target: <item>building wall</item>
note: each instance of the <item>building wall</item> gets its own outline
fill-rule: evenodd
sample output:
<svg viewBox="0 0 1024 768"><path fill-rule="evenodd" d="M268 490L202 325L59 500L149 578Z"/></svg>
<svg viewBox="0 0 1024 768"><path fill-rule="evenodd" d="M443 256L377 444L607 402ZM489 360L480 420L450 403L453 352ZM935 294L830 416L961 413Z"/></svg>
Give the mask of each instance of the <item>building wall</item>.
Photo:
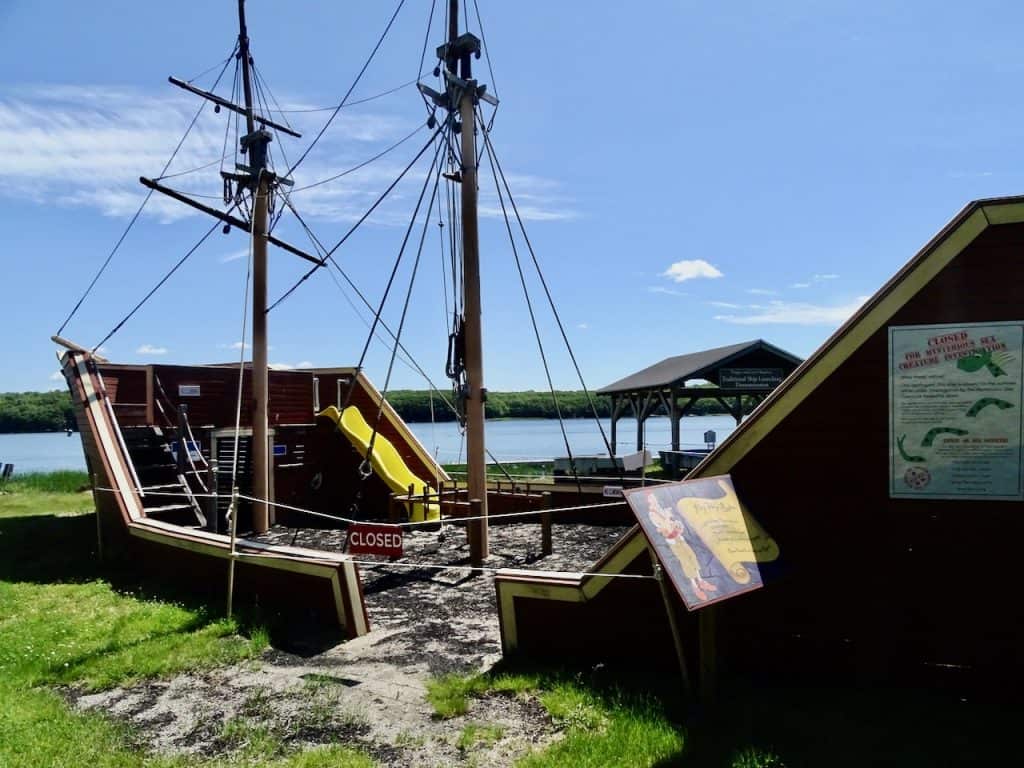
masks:
<svg viewBox="0 0 1024 768"><path fill-rule="evenodd" d="M721 640L732 647L734 659L763 659L766 647L806 660L809 652L874 668L933 666L937 669L1020 669L1024 627L1024 604L1017 592L1021 579L1020 541L1024 538L1024 505L1020 502L889 499L888 326L1016 320L1024 319L1024 225L991 226L730 470L738 492L754 515L780 544L784 565L778 579L759 592L720 606Z"/></svg>

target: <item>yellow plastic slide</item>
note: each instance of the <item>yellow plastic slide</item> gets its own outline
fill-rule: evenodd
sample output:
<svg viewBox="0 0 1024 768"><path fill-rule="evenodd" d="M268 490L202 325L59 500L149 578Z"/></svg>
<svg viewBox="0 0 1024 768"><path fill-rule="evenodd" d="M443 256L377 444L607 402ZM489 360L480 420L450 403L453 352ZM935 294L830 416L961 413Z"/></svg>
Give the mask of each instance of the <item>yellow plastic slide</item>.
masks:
<svg viewBox="0 0 1024 768"><path fill-rule="evenodd" d="M434 494L435 490L412 472L394 446L387 438L378 433L374 441L372 454L369 458L373 471L396 493L407 494L410 486L414 489L415 494ZM372 429L356 406L349 406L341 414L335 406L330 406L319 414L334 421L342 432L362 456L366 457L372 433ZM414 522L440 519L440 506L436 503L412 502L409 519Z"/></svg>

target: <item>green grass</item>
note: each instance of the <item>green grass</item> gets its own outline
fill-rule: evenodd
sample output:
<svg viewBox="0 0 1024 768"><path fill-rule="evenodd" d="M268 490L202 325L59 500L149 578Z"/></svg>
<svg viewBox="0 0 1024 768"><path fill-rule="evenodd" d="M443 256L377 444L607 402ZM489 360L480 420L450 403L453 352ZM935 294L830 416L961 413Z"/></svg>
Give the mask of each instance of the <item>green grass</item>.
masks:
<svg viewBox="0 0 1024 768"><path fill-rule="evenodd" d="M456 742L456 747L462 751L467 751L478 745L491 745L502 738L506 730L504 726L478 723L469 723L463 729Z"/></svg>
<svg viewBox="0 0 1024 768"><path fill-rule="evenodd" d="M39 473L13 474L4 489L12 493L45 492L64 494L88 490L91 486L88 474L82 471L63 470L46 473Z"/></svg>
<svg viewBox="0 0 1024 768"><path fill-rule="evenodd" d="M490 693L515 696L534 695L549 714L555 727L564 732L564 737L546 750L528 755L516 764L521 768L545 768L550 767L600 768L666 765L682 753L684 743L682 731L655 700L642 694L625 692L617 688L591 684L580 676L562 672L501 671L490 674L465 676L449 675L428 682L428 700L440 718L456 717L467 713L471 698Z"/></svg>
<svg viewBox="0 0 1024 768"><path fill-rule="evenodd" d="M267 646L267 633L261 626L243 626L210 613L208 608L175 598L163 585L137 582L138 574L103 570L94 555L95 522L89 493L54 492L54 487L76 488L76 478L26 476L0 497L0 767L13 768L44 766L103 768L166 768L182 766L296 768L367 768L375 763L353 750L335 746L292 755L275 734L261 732L259 724L246 723L225 734L237 748L227 757L214 760L154 757L134 748L127 729L101 715L74 713L49 686L60 685L95 690L253 658ZM255 716L266 712L267 702L254 695L248 707Z"/></svg>

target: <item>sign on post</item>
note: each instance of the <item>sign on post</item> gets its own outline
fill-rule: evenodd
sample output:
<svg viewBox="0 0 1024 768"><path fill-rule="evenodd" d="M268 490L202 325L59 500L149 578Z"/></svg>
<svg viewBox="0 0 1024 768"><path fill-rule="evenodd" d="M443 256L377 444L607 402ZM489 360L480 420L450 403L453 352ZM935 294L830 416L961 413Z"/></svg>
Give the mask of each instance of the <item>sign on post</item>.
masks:
<svg viewBox="0 0 1024 768"><path fill-rule="evenodd" d="M690 611L763 587L759 564L776 561L780 553L777 544L740 503L728 474L647 488L626 491L626 497L644 533L687 608Z"/></svg>
<svg viewBox="0 0 1024 768"><path fill-rule="evenodd" d="M378 555L385 557L401 557L403 553L403 532L401 527L397 525L361 523L354 523L349 525L346 543L347 551L352 554Z"/></svg>

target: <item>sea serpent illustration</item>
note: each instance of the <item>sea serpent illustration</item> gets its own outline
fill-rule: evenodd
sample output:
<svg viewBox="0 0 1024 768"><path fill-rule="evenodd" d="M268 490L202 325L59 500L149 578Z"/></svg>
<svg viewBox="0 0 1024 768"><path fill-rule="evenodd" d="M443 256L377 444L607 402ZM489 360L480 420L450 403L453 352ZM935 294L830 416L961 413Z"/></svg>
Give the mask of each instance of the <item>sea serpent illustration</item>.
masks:
<svg viewBox="0 0 1024 768"><path fill-rule="evenodd" d="M929 430L921 442L921 447L931 447L934 441L935 437L941 434L951 434L959 436L963 436L969 434L967 430L950 427L936 427Z"/></svg>
<svg viewBox="0 0 1024 768"><path fill-rule="evenodd" d="M1001 410L1004 410L1015 407L1012 403L997 398L988 397L977 400L966 413L966 417L975 417L984 409L990 406L994 406Z"/></svg>
<svg viewBox="0 0 1024 768"><path fill-rule="evenodd" d="M900 454L904 461L909 462L926 462L927 458L923 456L917 456L908 454L904 447L904 442L907 436L904 434L897 439L897 447Z"/></svg>

